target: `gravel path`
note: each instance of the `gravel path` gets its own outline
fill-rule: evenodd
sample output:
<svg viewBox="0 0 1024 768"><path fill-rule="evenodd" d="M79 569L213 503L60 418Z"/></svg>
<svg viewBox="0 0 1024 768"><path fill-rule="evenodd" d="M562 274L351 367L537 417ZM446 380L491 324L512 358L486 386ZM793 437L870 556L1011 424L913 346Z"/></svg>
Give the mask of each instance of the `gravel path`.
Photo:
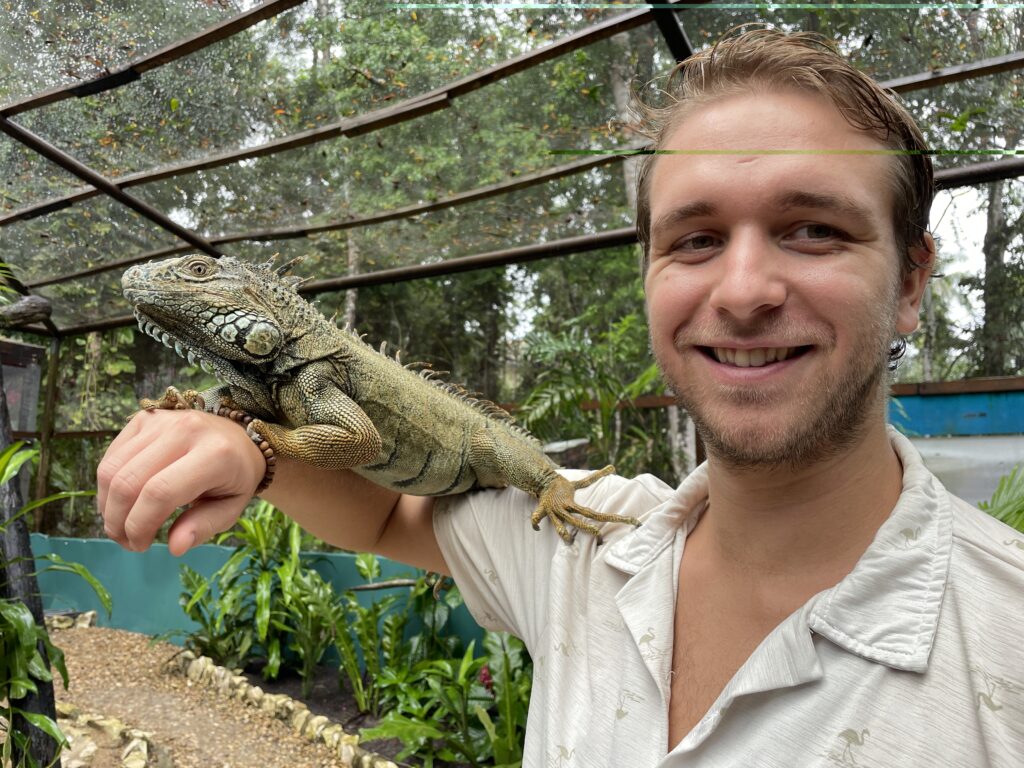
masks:
<svg viewBox="0 0 1024 768"><path fill-rule="evenodd" d="M57 702L68 702L84 712L116 718L126 725L152 734L152 742L164 750L175 768L296 768L339 768L343 765L326 745L310 742L296 735L283 721L220 696L205 686L195 685L184 677L161 672L166 661L181 649L166 643L151 644L147 635L95 627L50 631L53 642L65 652L70 681L68 691L56 683ZM120 750L97 739L101 749L90 759L91 768L121 768Z"/></svg>

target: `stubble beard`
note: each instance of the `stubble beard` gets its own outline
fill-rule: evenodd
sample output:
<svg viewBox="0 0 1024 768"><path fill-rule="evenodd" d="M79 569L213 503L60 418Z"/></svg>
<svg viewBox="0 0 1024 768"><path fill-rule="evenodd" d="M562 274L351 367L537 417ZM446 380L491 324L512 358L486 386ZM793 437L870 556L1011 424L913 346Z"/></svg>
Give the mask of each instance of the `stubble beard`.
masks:
<svg viewBox="0 0 1024 768"><path fill-rule="evenodd" d="M877 413L884 413L890 344L895 335L893 313L878 312L842 370L826 376L814 390L786 396L799 398L795 410L803 416L793 423L778 424L767 418L758 425L744 424L742 413L748 409L769 409L774 396L754 388L736 388L710 405L700 382L695 387L668 380L680 406L686 410L711 457L734 469L805 468L836 456L858 442ZM729 401L737 406L737 415L731 419L727 412ZM822 354L822 345L816 345L815 354ZM662 365L663 376L669 369Z"/></svg>

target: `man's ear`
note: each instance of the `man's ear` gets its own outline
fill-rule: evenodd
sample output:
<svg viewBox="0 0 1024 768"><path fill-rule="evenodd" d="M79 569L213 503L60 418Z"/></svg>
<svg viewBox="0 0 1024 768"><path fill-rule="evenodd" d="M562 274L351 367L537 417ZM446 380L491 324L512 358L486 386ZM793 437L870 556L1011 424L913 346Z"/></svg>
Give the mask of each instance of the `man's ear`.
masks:
<svg viewBox="0 0 1024 768"><path fill-rule="evenodd" d="M909 246L908 251L908 258L918 266L904 276L901 283L896 322L896 329L899 334L906 335L916 330L919 324L920 305L929 279L934 270L936 258L936 248L934 239L930 233L925 233L919 243Z"/></svg>

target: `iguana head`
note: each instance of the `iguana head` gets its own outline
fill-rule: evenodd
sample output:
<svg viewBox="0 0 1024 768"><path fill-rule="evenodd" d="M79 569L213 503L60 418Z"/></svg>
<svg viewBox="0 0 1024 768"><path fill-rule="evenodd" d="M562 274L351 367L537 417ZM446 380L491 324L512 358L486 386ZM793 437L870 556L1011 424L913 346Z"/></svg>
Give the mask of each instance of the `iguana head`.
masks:
<svg viewBox="0 0 1024 768"><path fill-rule="evenodd" d="M141 329L193 363L199 362L205 369L231 383L242 384L239 378L251 381L274 367L275 361L288 344L308 332L317 312L296 293L297 278L284 278L280 275L287 267L275 271L270 264L251 266L231 257L214 258L200 253L131 267L122 276L123 293L133 307Z"/></svg>

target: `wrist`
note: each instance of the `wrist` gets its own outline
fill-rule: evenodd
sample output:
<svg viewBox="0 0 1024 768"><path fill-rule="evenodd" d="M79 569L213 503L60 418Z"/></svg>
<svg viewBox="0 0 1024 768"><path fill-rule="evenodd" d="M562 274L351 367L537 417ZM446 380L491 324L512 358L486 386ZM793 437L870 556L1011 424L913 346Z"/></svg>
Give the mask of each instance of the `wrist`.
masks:
<svg viewBox="0 0 1024 768"><path fill-rule="evenodd" d="M215 413L219 416L230 419L246 429L247 435L260 453L264 463L264 474L253 492L254 497L267 489L273 481L277 466L277 458L273 449L269 442L261 436L248 430L249 424L254 418L245 412L225 406L221 406L215 409Z"/></svg>

